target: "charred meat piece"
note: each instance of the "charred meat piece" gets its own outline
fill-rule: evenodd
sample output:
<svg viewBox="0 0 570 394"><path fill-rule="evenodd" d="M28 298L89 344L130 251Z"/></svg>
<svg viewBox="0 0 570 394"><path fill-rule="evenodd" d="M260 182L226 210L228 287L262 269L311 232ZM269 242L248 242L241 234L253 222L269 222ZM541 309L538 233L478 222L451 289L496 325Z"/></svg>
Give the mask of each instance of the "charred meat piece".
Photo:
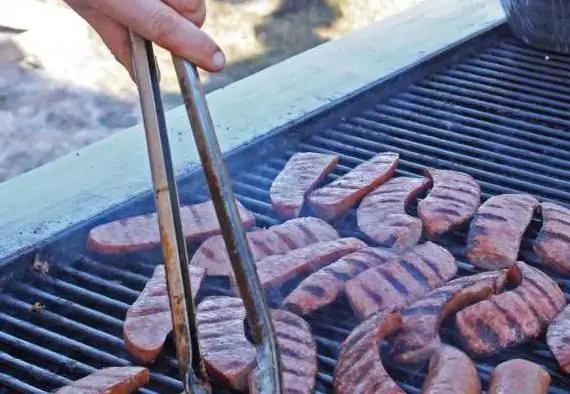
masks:
<svg viewBox="0 0 570 394"><path fill-rule="evenodd" d="M123 253L139 251L159 246L161 242L157 214L150 214L126 218L100 225L90 230L86 247L90 250L102 253ZM184 235L187 240L194 242L202 241L211 236L220 233L220 228L212 201L208 201L199 204L183 206L180 209ZM255 217L238 202L238 208L243 225L246 229L256 224Z"/></svg>
<svg viewBox="0 0 570 394"><path fill-rule="evenodd" d="M479 185L471 175L465 173L449 170L441 170L430 168L424 170L424 174L433 180L433 188L426 198L418 203L418 214L422 221L427 233L430 238L435 238L454 229L468 221L475 213L479 205L481 196L481 190Z"/></svg>
<svg viewBox="0 0 570 394"><path fill-rule="evenodd" d="M339 238L338 232L329 224L321 219L310 217L305 217L290 220L284 223L264 229L255 230L245 233L255 262L268 256L285 253L291 250L300 248L315 243L334 240ZM189 263L204 268L207 275L231 276L233 271L222 235L216 235L205 241L198 249Z"/></svg>
<svg viewBox="0 0 570 394"><path fill-rule="evenodd" d="M258 275L262 286L266 288L278 286L291 279L299 275L303 275L319 269L347 255L367 246L365 243L355 238L342 238L337 240L322 242L314 244L287 252L286 254L269 256L255 263ZM235 278L232 274L231 279L233 287L237 293L237 283L235 283Z"/></svg>
<svg viewBox="0 0 570 394"><path fill-rule="evenodd" d="M252 344L246 338L244 321L246 313L241 299L229 297L207 297L198 305L199 340L207 370L210 375L225 386L241 391L245 391L253 380L251 373L256 363L256 351ZM280 310L271 310L270 314L274 325L281 356L284 388L286 392L311 393L316 382L317 364L316 344L309 325L301 318L289 312ZM257 392L253 385L249 392Z"/></svg>
<svg viewBox="0 0 570 394"><path fill-rule="evenodd" d="M332 171L339 161L339 157L335 155L309 152L301 152L293 155L286 164L284 168L277 176L273 182L270 189L270 197L274 210L282 217L286 219L290 219L298 217L304 203L305 196L324 180L327 175Z"/></svg>
<svg viewBox="0 0 570 394"><path fill-rule="evenodd" d="M382 246L389 247L400 250L407 249L417 244L422 234L422 221L418 218L408 215L405 208L418 194L426 190L431 182L426 178L404 177L393 178L370 193L363 199L357 211L357 223L360 230L370 238Z"/></svg>
<svg viewBox="0 0 570 394"><path fill-rule="evenodd" d="M559 205L545 202L541 204L541 209L543 220L543 226L535 242L534 249L537 254L540 258L543 264L563 274L570 274L570 210Z"/></svg>
<svg viewBox="0 0 570 394"><path fill-rule="evenodd" d="M391 152L385 152L379 154L355 167L355 168L336 180L321 188L314 190L308 197L308 202L318 216L328 221L337 219L345 214L348 210L354 206L365 196L375 188L381 185L391 178L396 168L399 161L399 154Z"/></svg>
<svg viewBox="0 0 570 394"><path fill-rule="evenodd" d="M522 359L512 359L498 365L491 374L491 380L488 394L547 394L551 382L551 378L548 372L540 366L532 362Z"/></svg>
<svg viewBox="0 0 570 394"><path fill-rule="evenodd" d="M315 272L302 281L285 299L283 303L283 307L299 315L306 315L335 301L339 294L344 291L345 283L365 270L385 263L393 259L398 254L390 249L367 247L350 254L327 266Z"/></svg>
<svg viewBox="0 0 570 394"><path fill-rule="evenodd" d="M55 391L54 394L127 394L132 393L148 383L150 378L150 373L145 367L110 367L101 369L94 372L89 375Z"/></svg>
<svg viewBox="0 0 570 394"><path fill-rule="evenodd" d="M478 210L470 226L465 254L467 258L474 266L484 269L491 270L507 268L515 262L518 256L520 245L523 235L531 221L535 210L540 204L533 196L521 194L502 194L488 199Z"/></svg>
<svg viewBox="0 0 570 394"><path fill-rule="evenodd" d="M546 337L546 342L550 350L554 356L561 369L566 373L570 373L570 306L566 306L561 313L556 316L552 323L548 326Z"/></svg>
<svg viewBox="0 0 570 394"><path fill-rule="evenodd" d="M473 356L483 356L496 353L506 348L517 345L531 339L538 338L547 326L566 304L565 296L556 282L539 270L522 262L516 262L514 267L518 268L517 278L518 286L512 290L492 296L488 299L467 307L457 313L456 320L459 336L465 347ZM508 274L517 270L511 269Z"/></svg>
<svg viewBox="0 0 570 394"><path fill-rule="evenodd" d="M457 264L454 257L446 249L431 242L418 245L387 263L368 269L346 283L345 291L349 301L355 313L362 319L379 310L394 309L401 309L454 277L457 271Z"/></svg>
<svg viewBox="0 0 570 394"><path fill-rule="evenodd" d="M142 363L152 363L160 353L164 345L166 338L173 329L164 265L160 265L155 268L153 275L144 287L136 301L131 305L127 311L123 329L123 336L126 348L135 359ZM189 271L193 298L197 294L204 276L204 270L199 267L190 267Z"/></svg>
<svg viewBox="0 0 570 394"><path fill-rule="evenodd" d="M433 351L439 348L441 344L439 333L440 325L447 316L467 306L488 298L493 294L498 292L503 288L507 275L506 271L492 271L464 277L453 280L436 289L412 304L402 311L403 323L402 328L398 333L391 348L391 358L397 362L406 364L424 361L429 359Z"/></svg>
<svg viewBox="0 0 570 394"><path fill-rule="evenodd" d="M278 345L281 355L282 372L284 392L288 393L305 394L312 394L316 383L317 365L317 354L316 343L309 324L299 316L284 310L271 310L271 315L275 330ZM249 394L255 394L261 393L256 385L255 370L251 372L249 380Z"/></svg>
<svg viewBox="0 0 570 394"><path fill-rule="evenodd" d="M389 336L398 330L402 322L401 316L397 312L387 311L373 314L353 330L340 346L333 378L333 384L336 394L406 394L388 374L383 365L379 350L379 344L385 337Z"/></svg>
<svg viewBox="0 0 570 394"><path fill-rule="evenodd" d="M482 389L480 378L473 362L467 355L458 349L448 345L443 345L434 352L429 361L428 374L422 386L422 394L480 394Z"/></svg>

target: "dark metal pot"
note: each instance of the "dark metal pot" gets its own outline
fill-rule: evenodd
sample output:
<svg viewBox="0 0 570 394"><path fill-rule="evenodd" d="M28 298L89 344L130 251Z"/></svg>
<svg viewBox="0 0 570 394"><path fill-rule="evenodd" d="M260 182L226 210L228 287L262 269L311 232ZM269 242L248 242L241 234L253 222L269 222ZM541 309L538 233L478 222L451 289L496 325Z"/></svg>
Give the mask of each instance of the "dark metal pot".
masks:
<svg viewBox="0 0 570 394"><path fill-rule="evenodd" d="M525 43L531 46L542 49L568 54L570 53L570 0L501 0L501 4L507 16L507 22L513 34Z"/></svg>

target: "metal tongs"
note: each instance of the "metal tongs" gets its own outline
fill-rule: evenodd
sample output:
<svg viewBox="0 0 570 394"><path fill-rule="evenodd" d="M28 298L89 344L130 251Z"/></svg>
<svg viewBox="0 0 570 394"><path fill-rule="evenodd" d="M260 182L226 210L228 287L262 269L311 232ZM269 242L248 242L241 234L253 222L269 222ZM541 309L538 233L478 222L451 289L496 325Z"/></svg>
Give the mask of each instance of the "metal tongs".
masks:
<svg viewBox="0 0 570 394"><path fill-rule="evenodd" d="M158 73L152 43L131 31L131 40L135 78L140 97L161 239L177 357L185 393L211 393L199 346L195 304L192 297L187 250L181 222L179 200L168 139L164 112L160 92ZM269 310L255 267L238 211L230 181L207 105L204 90L195 66L172 54L174 66L205 175L238 286L246 311L247 321L250 327L252 340L257 348L257 386L263 394L283 393L280 360L273 325L270 319Z"/></svg>

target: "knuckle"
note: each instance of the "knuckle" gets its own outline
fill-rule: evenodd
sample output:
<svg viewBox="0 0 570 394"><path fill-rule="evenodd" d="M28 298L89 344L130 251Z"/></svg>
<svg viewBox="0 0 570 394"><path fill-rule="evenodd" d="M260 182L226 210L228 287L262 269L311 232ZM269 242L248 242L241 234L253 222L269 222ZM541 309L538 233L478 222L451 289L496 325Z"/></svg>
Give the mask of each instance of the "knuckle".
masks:
<svg viewBox="0 0 570 394"><path fill-rule="evenodd" d="M156 42L163 42L167 40L174 33L178 27L177 24L176 15L169 10L162 10L162 9L155 12L150 19L150 26L151 34Z"/></svg>

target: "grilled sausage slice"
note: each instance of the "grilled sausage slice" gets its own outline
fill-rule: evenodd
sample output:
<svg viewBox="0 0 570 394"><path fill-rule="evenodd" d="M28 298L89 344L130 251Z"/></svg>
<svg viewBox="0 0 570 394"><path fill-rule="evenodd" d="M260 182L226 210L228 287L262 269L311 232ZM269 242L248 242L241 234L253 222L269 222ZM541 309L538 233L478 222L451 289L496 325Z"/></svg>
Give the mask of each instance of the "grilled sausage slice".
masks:
<svg viewBox="0 0 570 394"><path fill-rule="evenodd" d="M368 269L346 283L345 291L349 301L355 313L362 319L379 310L392 309L401 309L427 293L438 287L455 276L457 269L457 264L454 257L446 249L431 242L416 246L393 260L379 266Z"/></svg>
<svg viewBox="0 0 570 394"><path fill-rule="evenodd" d="M150 214L126 218L100 225L92 229L88 235L87 249L102 253L123 253L139 251L159 246L161 242L157 214ZM202 241L211 236L220 233L220 228L212 200L198 204L182 206L180 210L184 235L188 241L197 242ZM255 218L252 213L245 208L238 202L238 208L242 222L245 229L255 225Z"/></svg>
<svg viewBox="0 0 570 394"><path fill-rule="evenodd" d="M253 378L250 374L256 363L256 351L245 335L245 310L242 299L222 296L206 297L198 306L197 321L199 325L199 341L208 373L216 380L228 387L245 392ZM301 318L289 312L280 310L270 310L271 318L274 325L283 368L283 383L285 392L311 393L316 381L317 365L316 344L309 325ZM251 392L256 392L252 385Z"/></svg>
<svg viewBox="0 0 570 394"><path fill-rule="evenodd" d="M284 390L287 393L306 394L312 394L316 383L317 365L317 354L316 343L309 324L299 316L284 310L271 310L271 315L275 330L278 345L281 355L282 373ZM249 380L249 394L255 394L261 393L256 383L256 370L251 372Z"/></svg>
<svg viewBox="0 0 570 394"><path fill-rule="evenodd" d="M333 377L333 384L336 394L406 394L389 375L383 365L379 350L379 345L383 338L392 334L398 330L402 321L401 316L397 313L387 312L378 312L372 315L353 330L340 346L338 358Z"/></svg>
<svg viewBox="0 0 570 394"><path fill-rule="evenodd" d="M89 375L55 391L54 394L94 394L98 393L113 394L127 394L132 393L148 383L150 379L150 373L145 367L110 367L97 370Z"/></svg>
<svg viewBox="0 0 570 394"><path fill-rule="evenodd" d="M355 238L341 238L341 239L313 244L305 247L293 250L281 255L269 256L255 263L257 272L262 286L266 288L278 286L295 277L301 275L315 271L347 255L367 246L365 243ZM237 294L237 284L233 275L231 277L232 285Z"/></svg>
<svg viewBox="0 0 570 394"><path fill-rule="evenodd" d="M300 152L293 155L286 164L284 168L277 176L273 182L270 189L270 200L275 211L282 217L286 219L290 219L298 217L304 203L305 196L324 180L327 175L335 168L339 160L339 156L326 154L310 152Z"/></svg>
<svg viewBox="0 0 570 394"><path fill-rule="evenodd" d="M520 245L523 235L527 228L539 203L533 196L521 194L504 194L489 198L478 210L469 230L465 255L470 262L477 267L489 270L507 268L515 262L518 256Z"/></svg>
<svg viewBox="0 0 570 394"><path fill-rule="evenodd" d="M367 247L359 250L344 257L326 267L319 270L310 275L299 284L285 299L283 303L283 307L299 315L307 315L318 309L330 304L335 301L339 294L344 291L346 281L349 280L365 270L386 263L398 255L391 249Z"/></svg>
<svg viewBox="0 0 570 394"><path fill-rule="evenodd" d="M418 214L422 221L427 233L430 238L435 238L454 229L468 221L475 213L479 205L481 196L481 190L479 185L471 175L465 173L449 170L443 170L428 168L422 172L433 181L433 188L426 198L418 203Z"/></svg>
<svg viewBox="0 0 570 394"><path fill-rule="evenodd" d="M160 353L164 345L166 338L173 329L172 325L171 312L167 288L165 269L164 265L158 265L137 299L128 309L123 327L123 336L126 348L135 359L142 363L152 363ZM205 271L199 267L190 267L189 271L193 298L198 293Z"/></svg>
<svg viewBox="0 0 570 394"><path fill-rule="evenodd" d="M480 378L473 362L465 353L454 347L447 345L442 345L434 352L429 361L428 374L422 386L422 394L480 394L482 389Z"/></svg>
<svg viewBox="0 0 570 394"><path fill-rule="evenodd" d="M540 336L546 327L552 320L566 305L565 297L558 284L541 271L522 262L518 262L513 266L518 268L519 284L515 289L494 295L488 299L467 307L457 313L456 320L459 336L465 347L473 356L481 356L493 354L510 347Z"/></svg>
<svg viewBox="0 0 570 394"><path fill-rule="evenodd" d="M308 202L318 216L328 221L337 219L344 215L347 211L358 203L361 199L375 188L384 183L391 178L396 168L399 161L399 154L391 152L385 152L377 155L369 160L362 163L344 175L329 184L310 193L308 197Z"/></svg>
<svg viewBox="0 0 570 394"><path fill-rule="evenodd" d="M487 394L547 394L551 381L551 377L547 371L535 363L522 359L512 359L498 365L491 374L491 382Z"/></svg>
<svg viewBox="0 0 570 394"><path fill-rule="evenodd" d="M305 217L290 220L284 223L264 229L255 230L245 233L255 262L268 256L280 254L315 243L334 240L339 238L338 232L329 224L321 219L310 217ZM224 240L221 235L216 235L203 242L192 258L189 264L204 267L207 275L222 276L231 276L233 271Z"/></svg>
<svg viewBox="0 0 570 394"><path fill-rule="evenodd" d="M422 221L418 218L408 215L405 208L418 194L426 190L431 182L426 178L404 177L398 177L390 180L373 191L363 199L357 211L357 224L361 231L381 246L390 247L400 250L407 249L417 244L422 234Z"/></svg>
<svg viewBox="0 0 570 394"><path fill-rule="evenodd" d="M546 202L541 204L541 209L543 220L543 225L534 245L534 249L537 254L545 265L563 274L570 274L570 210L559 205Z"/></svg>
<svg viewBox="0 0 570 394"><path fill-rule="evenodd" d="M547 345L554 356L561 369L565 372L570 374L570 306L566 306L561 313L557 315L553 321L549 326L547 330L546 339Z"/></svg>
<svg viewBox="0 0 570 394"><path fill-rule="evenodd" d="M453 280L436 289L412 304L402 311L403 321L403 326L396 336L390 352L391 358L397 362L406 364L420 362L429 359L433 351L439 348L441 344L439 333L441 322L449 315L467 306L488 298L493 294L499 292L505 283L507 275L506 271L492 271L464 277Z"/></svg>

